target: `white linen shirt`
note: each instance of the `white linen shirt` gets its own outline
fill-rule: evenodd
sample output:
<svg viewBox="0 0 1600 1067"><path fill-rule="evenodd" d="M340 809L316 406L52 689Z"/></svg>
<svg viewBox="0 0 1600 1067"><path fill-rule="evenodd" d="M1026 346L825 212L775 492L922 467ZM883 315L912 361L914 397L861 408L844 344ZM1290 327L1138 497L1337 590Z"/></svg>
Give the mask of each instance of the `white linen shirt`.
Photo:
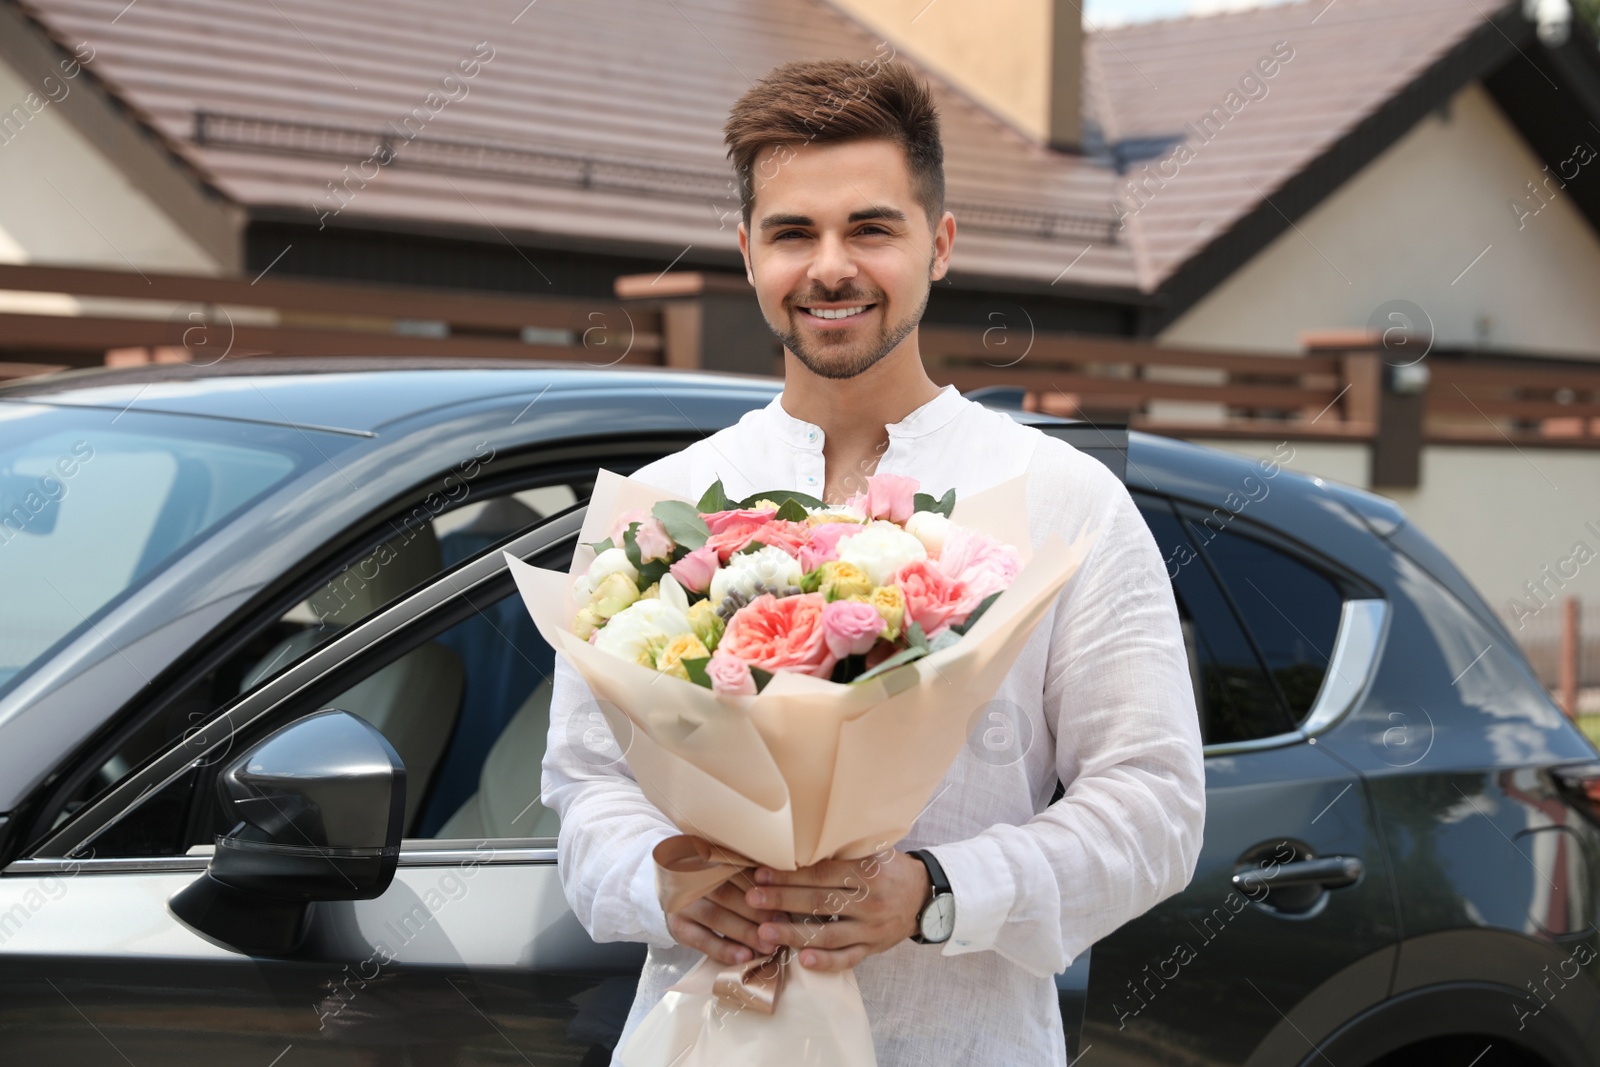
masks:
<svg viewBox="0 0 1600 1067"><path fill-rule="evenodd" d="M881 1067L970 1064L1065 1065L1066 1049L1054 977L1097 941L1189 884L1200 852L1205 812L1205 781L1197 711L1173 593L1158 548L1124 485L1102 464L1077 449L946 388L887 431L890 442L875 471L913 476L936 498L952 487L960 498L1027 472L1030 531L1035 548L1051 530L1071 541L1086 518L1102 532L1076 578L1037 627L931 801L895 849L929 848L951 882L955 903L955 932L943 946L904 941L855 967ZM662 994L703 956L671 938L656 894L651 849L680 830L646 799L622 759L599 766L585 724L571 719L594 695L564 657L557 656L540 800L559 815L558 860L565 893L578 919L596 941L645 941L649 950L619 1049ZM786 412L779 396L731 426L638 470L633 477L694 500L719 477L732 500L764 490L791 489L820 497L825 483L823 430ZM1066 795L1050 805L1058 777ZM580 717L606 726L597 712Z"/></svg>

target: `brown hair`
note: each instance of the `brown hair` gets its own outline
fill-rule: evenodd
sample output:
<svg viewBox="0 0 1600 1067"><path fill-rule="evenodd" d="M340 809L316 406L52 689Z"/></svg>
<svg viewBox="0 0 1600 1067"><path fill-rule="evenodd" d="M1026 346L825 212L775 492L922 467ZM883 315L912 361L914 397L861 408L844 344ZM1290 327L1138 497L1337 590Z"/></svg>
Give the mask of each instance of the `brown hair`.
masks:
<svg viewBox="0 0 1600 1067"><path fill-rule="evenodd" d="M742 96L733 107L723 130L735 171L745 227L750 228L756 177L769 181L779 167L793 157L791 146L883 138L899 144L906 158L914 196L925 210L932 230L944 213L943 154L938 115L929 90L908 66L898 61L832 59L790 62L777 67ZM755 158L764 150L775 145L785 148L762 163L760 176L753 174Z"/></svg>

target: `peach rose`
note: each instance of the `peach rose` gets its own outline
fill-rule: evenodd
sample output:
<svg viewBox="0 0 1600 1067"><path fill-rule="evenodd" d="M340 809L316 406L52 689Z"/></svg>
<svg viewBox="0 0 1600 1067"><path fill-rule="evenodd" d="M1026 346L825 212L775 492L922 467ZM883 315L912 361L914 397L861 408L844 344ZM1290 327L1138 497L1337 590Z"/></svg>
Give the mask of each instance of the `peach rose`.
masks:
<svg viewBox="0 0 1600 1067"><path fill-rule="evenodd" d="M729 557L743 548L750 542L757 531L766 524L765 520L728 523L720 530L709 537L704 547L715 553L720 563L726 563Z"/></svg>
<svg viewBox="0 0 1600 1067"><path fill-rule="evenodd" d="M765 592L738 610L728 621L717 651L735 656L752 666L771 672L789 670L824 678L830 676L837 660L826 642L822 620L825 601L820 593L800 594L780 597Z"/></svg>
<svg viewBox="0 0 1600 1067"><path fill-rule="evenodd" d="M949 576L940 570L937 562L924 559L905 564L896 572L895 581L904 596L906 626L915 621L930 639L951 625L962 621L977 605L981 597L974 597L964 581Z"/></svg>
<svg viewBox="0 0 1600 1067"><path fill-rule="evenodd" d="M756 528L749 540L779 547L792 556L798 557L803 549L809 544L813 529L804 522L774 519Z"/></svg>

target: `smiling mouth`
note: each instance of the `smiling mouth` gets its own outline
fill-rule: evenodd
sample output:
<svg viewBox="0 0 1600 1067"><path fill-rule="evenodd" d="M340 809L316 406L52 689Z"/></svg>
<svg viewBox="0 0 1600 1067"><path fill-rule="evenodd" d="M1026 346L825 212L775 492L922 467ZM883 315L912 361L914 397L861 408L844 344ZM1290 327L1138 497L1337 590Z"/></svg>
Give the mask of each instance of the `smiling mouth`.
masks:
<svg viewBox="0 0 1600 1067"><path fill-rule="evenodd" d="M801 305L800 310L808 317L821 322L835 322L859 317L876 306L871 302L847 307L835 308L812 308Z"/></svg>

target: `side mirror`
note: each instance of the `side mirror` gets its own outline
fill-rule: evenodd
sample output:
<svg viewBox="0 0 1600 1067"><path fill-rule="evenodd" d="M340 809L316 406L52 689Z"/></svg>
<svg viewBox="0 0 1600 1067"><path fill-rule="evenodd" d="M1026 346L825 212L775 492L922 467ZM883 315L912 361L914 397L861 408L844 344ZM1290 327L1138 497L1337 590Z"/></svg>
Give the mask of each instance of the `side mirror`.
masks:
<svg viewBox="0 0 1600 1067"><path fill-rule="evenodd" d="M304 717L274 732L224 768L217 781L223 809L238 820L228 833L217 836L215 853L204 875L169 898L168 907L174 916L208 940L252 955L272 956L293 953L308 932L314 901L372 899L386 891L396 870L405 808L405 768L394 748L374 726L346 711L329 709Z"/></svg>

